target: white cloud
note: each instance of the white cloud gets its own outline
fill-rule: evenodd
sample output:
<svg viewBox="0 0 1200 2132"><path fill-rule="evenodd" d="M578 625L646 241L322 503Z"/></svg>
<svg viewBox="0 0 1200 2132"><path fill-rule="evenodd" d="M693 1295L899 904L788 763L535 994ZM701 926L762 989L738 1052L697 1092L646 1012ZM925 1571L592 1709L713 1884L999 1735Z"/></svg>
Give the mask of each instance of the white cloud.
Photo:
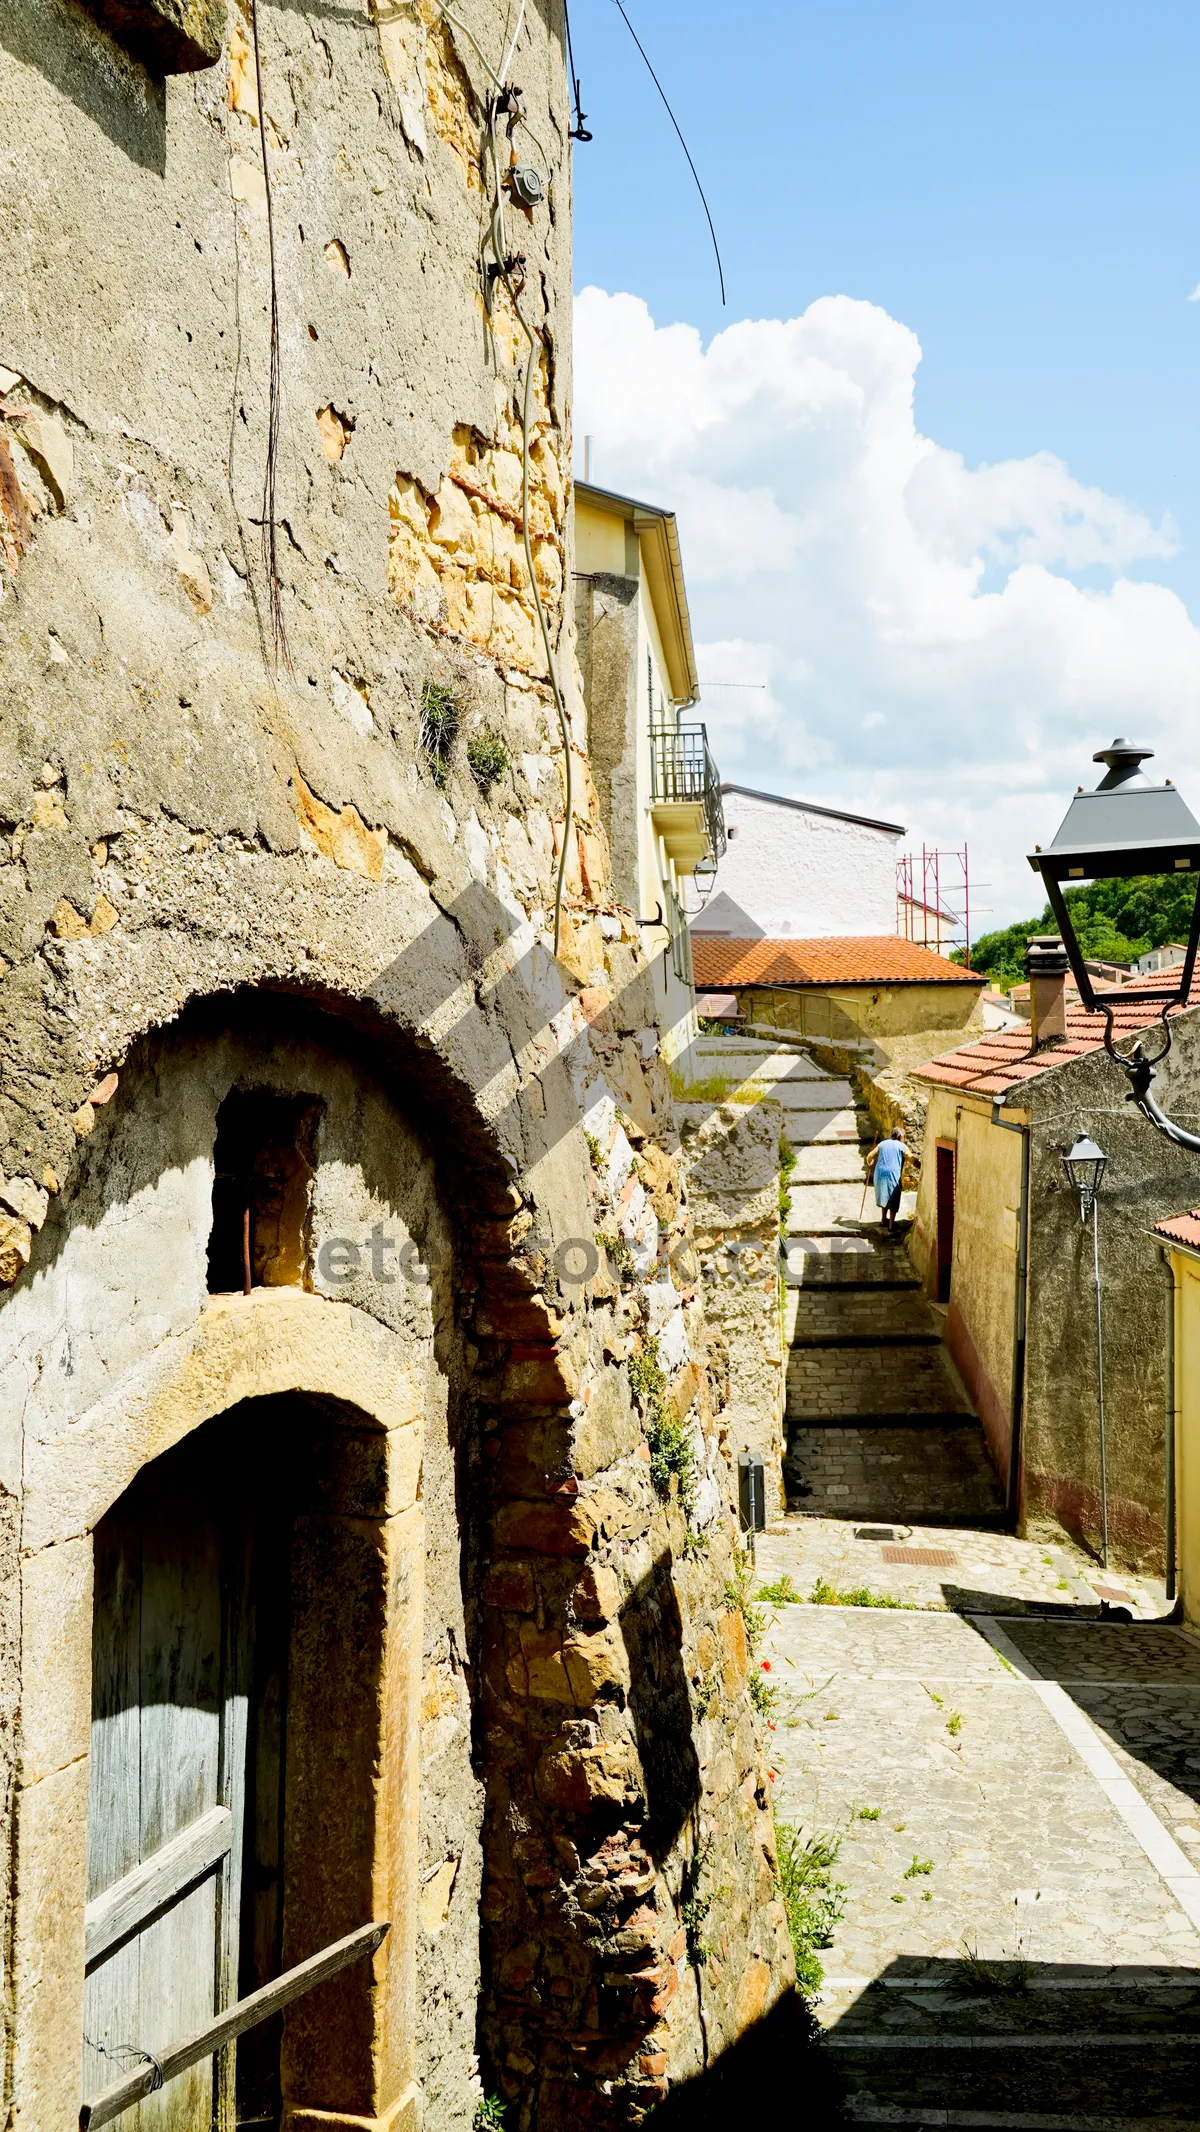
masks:
<svg viewBox="0 0 1200 2132"><path fill-rule="evenodd" d="M740 321L705 346L689 325L656 326L640 298L588 288L576 299L576 428L593 436L593 473L603 483L677 510L700 672L707 681L766 681L765 691L709 688L703 710L723 773L739 781L850 805L910 824L910 840L970 845L996 922L1037 902L1023 853L1053 831L1095 748L1123 729L1148 739L1200 808L1200 743L1191 737L1200 701L1200 636L1181 600L1166 587L1124 573L1171 557L1178 544L1174 525L1076 480L1050 451L977 469L917 431L913 408L917 337L875 305L842 297L821 298L796 320Z"/></svg>
<svg viewBox="0 0 1200 2132"><path fill-rule="evenodd" d="M1188 295L1187 301L1192 302L1200 301L1200 284Z"/></svg>

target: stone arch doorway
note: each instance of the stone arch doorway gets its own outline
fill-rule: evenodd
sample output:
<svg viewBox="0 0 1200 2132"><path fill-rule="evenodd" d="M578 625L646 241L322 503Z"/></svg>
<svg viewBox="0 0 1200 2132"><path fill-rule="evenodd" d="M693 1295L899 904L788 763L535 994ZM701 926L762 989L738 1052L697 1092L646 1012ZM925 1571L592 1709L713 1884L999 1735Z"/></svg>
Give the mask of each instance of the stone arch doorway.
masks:
<svg viewBox="0 0 1200 2132"><path fill-rule="evenodd" d="M91 1841L108 1814L114 1756L130 1766L136 1732L137 1785L155 1780L154 1738L141 1742L143 1702L149 1705L169 1795L162 1810L139 1798L137 1843L150 1857L193 1806L232 1808L237 1742L222 1726L221 1702L240 1702L242 1808L270 1815L271 1781L250 1768L249 1712L268 1728L271 1693L286 1697L276 1885L261 1892L258 1953L220 1923L221 1882L234 1889L232 1843L193 1877L185 1937L213 1927L199 1990L236 1998L253 1967L289 1966L374 1917L392 1927L375 1957L296 2002L258 2052L258 2103L250 2090L256 2047L242 2054L247 2109L286 2132L329 2132L330 2125L407 2132L418 2122L413 2054L423 1573L419 1398L387 1333L355 1308L288 1290L218 1300L180 1340L165 1342L140 1388L64 1437L26 1498L32 1551L23 1563L25 1765L31 1780L18 1796L23 1865L16 1903L15 2047L20 2124L68 2123L132 2061L85 2054L84 2036L124 2044L157 2054L192 2010L153 1993L175 1989L149 1945L146 1996L98 1954L95 1904L132 1854L130 1822ZM148 2132L237 2125L236 2054L173 2096L174 2081L116 2121ZM255 1594L230 1588L249 1541L264 1550L258 1591L273 1592L277 1617L258 1650L264 1670L256 1686L242 1650L240 1685L225 1640ZM145 1610L147 1565L159 1627L134 1643L121 1608ZM181 1781L180 1754L192 1742L192 1778ZM110 1770L93 1785L93 1755ZM215 2077L219 2109L204 2113Z"/></svg>
<svg viewBox="0 0 1200 2132"><path fill-rule="evenodd" d="M359 1415L291 1396L249 1401L205 1423L142 1470L95 1528L83 2064L84 2097L106 2089L134 2046L159 2054L375 1915L375 1775L385 1750L381 1680L387 1614L383 1432ZM127 2113L140 2132L277 2132L285 2109L373 2115L373 1977L365 1961L186 2069Z"/></svg>

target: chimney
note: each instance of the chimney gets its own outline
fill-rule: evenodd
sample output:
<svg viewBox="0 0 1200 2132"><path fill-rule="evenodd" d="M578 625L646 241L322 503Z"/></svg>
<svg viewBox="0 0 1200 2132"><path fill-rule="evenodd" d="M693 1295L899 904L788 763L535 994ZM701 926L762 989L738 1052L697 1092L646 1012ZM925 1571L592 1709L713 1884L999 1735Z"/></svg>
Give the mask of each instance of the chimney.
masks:
<svg viewBox="0 0 1200 2132"><path fill-rule="evenodd" d="M1060 936L1040 936L1029 940L1026 955L1026 973L1030 981L1031 1034L1034 1048L1066 1035L1066 1014L1065 983L1069 962Z"/></svg>

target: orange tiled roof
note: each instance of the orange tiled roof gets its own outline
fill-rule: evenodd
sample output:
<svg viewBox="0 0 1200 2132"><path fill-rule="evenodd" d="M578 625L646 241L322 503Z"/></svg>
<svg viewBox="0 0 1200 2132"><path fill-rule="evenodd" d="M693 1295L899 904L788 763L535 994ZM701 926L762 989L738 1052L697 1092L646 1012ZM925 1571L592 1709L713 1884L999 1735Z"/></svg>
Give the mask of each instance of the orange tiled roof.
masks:
<svg viewBox="0 0 1200 2132"><path fill-rule="evenodd" d="M696 985L715 989L762 984L785 987L790 985L965 984L982 987L986 980L922 946L898 936L839 936L811 939L771 939L741 940L695 932L691 935Z"/></svg>
<svg viewBox="0 0 1200 2132"><path fill-rule="evenodd" d="M997 1095L1102 1047L1106 1021L1100 1012L1089 1012L1067 995L1066 1037L1034 1053L1030 1029L995 1032L911 1070L914 1078L989 1096ZM1123 987L1113 1010L1114 1037L1128 1036L1151 1025L1158 1017L1158 1009L1139 1000L1139 992L1163 988L1160 976L1149 976ZM1198 968L1187 1006L1200 1005L1200 972Z"/></svg>
<svg viewBox="0 0 1200 2132"><path fill-rule="evenodd" d="M1155 1224L1155 1233L1172 1242L1200 1250L1200 1207L1173 1217L1167 1217Z"/></svg>

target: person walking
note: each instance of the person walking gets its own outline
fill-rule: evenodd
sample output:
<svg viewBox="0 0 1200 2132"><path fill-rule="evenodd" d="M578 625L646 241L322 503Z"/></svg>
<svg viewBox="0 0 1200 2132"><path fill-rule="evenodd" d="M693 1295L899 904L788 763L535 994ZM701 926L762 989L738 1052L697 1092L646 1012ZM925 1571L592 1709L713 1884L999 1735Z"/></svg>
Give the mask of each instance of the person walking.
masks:
<svg viewBox="0 0 1200 2132"><path fill-rule="evenodd" d="M885 1234L894 1235L901 1198L904 1161L913 1153L899 1136L890 1134L872 1148L867 1158L867 1174L874 1187L875 1200L881 1211L881 1222Z"/></svg>

